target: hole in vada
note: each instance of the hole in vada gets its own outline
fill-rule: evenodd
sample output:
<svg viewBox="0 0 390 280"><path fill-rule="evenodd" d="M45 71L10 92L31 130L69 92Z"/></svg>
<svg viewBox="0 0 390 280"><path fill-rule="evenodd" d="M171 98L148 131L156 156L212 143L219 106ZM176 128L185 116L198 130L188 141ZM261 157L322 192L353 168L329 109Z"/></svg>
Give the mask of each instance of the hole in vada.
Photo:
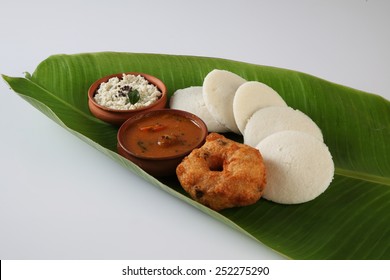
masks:
<svg viewBox="0 0 390 280"><path fill-rule="evenodd" d="M210 171L214 171L221 172L223 171L224 163L223 165L224 161L223 158L219 157L211 157L213 158L209 158L208 165Z"/></svg>
<svg viewBox="0 0 390 280"><path fill-rule="evenodd" d="M223 171L223 165L218 165L216 166L210 166L210 171L214 171L221 172Z"/></svg>

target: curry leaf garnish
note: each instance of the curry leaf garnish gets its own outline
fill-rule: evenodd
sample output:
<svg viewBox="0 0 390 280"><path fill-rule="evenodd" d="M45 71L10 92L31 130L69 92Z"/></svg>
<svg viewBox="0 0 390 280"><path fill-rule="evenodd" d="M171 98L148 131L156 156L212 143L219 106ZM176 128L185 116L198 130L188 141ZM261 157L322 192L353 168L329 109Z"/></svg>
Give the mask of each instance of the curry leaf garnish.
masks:
<svg viewBox="0 0 390 280"><path fill-rule="evenodd" d="M134 89L135 90L130 90L127 95L128 95L129 102L132 104L134 104L138 102L140 98L140 94L139 94L138 90Z"/></svg>

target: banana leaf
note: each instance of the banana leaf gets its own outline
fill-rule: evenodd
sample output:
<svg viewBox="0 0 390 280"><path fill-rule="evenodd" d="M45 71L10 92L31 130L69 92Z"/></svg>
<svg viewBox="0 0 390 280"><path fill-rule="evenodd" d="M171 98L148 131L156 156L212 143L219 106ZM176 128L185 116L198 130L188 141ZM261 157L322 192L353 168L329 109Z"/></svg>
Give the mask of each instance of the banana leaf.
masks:
<svg viewBox="0 0 390 280"><path fill-rule="evenodd" d="M154 54L102 52L68 55L54 55L40 63L32 75L28 74L24 77L11 77L3 75L4 79L16 93L67 130L154 185L187 202L202 211L266 245L288 258L295 259L390 259L390 102L382 97L333 83L301 72L216 58ZM87 103L87 90L94 81L108 74L132 71L145 72L156 76L165 82L170 95L178 89L201 84L206 74L213 69L224 69L234 72L246 79L260 81L274 88L284 99L288 105L309 115L320 127L334 160L336 168L334 180L328 189L315 200L300 205L282 205L261 199L254 205L215 212L189 198L183 191L176 178L157 180L116 153L116 128L93 117L89 111Z"/></svg>

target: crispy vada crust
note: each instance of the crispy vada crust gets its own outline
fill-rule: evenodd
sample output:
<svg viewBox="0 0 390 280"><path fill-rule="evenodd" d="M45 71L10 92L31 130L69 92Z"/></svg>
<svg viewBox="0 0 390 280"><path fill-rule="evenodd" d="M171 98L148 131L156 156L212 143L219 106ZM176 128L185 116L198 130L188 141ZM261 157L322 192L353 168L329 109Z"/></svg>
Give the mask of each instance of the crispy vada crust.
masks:
<svg viewBox="0 0 390 280"><path fill-rule="evenodd" d="M177 176L184 190L195 200L217 211L228 208L250 205L258 201L262 195L266 182L265 168L261 154L258 150L247 145L235 142L217 133L211 133L207 136L205 144L201 148L195 149L179 164L176 170Z"/></svg>

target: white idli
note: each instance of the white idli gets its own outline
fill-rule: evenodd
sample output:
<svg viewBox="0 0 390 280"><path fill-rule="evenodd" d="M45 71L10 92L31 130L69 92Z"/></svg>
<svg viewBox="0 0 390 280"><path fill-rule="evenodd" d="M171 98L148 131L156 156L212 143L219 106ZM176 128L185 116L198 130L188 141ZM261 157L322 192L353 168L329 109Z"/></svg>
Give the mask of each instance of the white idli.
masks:
<svg viewBox="0 0 390 280"><path fill-rule="evenodd" d="M203 95L205 103L209 111L216 121L220 123L235 133L241 134L235 122L233 111L233 101L235 93L239 86L245 82L246 80L234 73L224 70L215 69L206 75L203 84Z"/></svg>
<svg viewBox="0 0 390 280"><path fill-rule="evenodd" d="M189 112L196 115L204 121L207 127L209 132L220 132L218 133L228 132L229 130L221 124L217 122L214 118L210 113L207 108L204 101L202 92L202 86L193 86L186 88L177 90L171 97L169 104L171 109L177 109Z"/></svg>
<svg viewBox="0 0 390 280"><path fill-rule="evenodd" d="M268 136L274 133L285 130L296 130L310 134L321 141L323 141L322 133L320 129L313 120L299 110L295 110L290 107L273 106L269 107L263 108L254 113L249 119L245 128L243 136L245 144L255 147L257 144Z"/></svg>
<svg viewBox="0 0 390 280"><path fill-rule="evenodd" d="M266 169L267 179L267 184L262 197L268 200L283 204L297 204L306 202L314 199L326 190L333 179L334 173L334 164L330 153L327 146L316 138L306 133L297 131L282 131L271 135L259 143L256 147L260 152L263 157Z"/></svg>
<svg viewBox="0 0 390 280"><path fill-rule="evenodd" d="M267 85L263 83L255 81L250 81L242 84L237 90L234 97L233 102L233 112L236 123L238 128L243 135L244 130L248 120L256 111L262 108L272 106L283 106L287 107L286 103L278 93L273 89Z"/></svg>

